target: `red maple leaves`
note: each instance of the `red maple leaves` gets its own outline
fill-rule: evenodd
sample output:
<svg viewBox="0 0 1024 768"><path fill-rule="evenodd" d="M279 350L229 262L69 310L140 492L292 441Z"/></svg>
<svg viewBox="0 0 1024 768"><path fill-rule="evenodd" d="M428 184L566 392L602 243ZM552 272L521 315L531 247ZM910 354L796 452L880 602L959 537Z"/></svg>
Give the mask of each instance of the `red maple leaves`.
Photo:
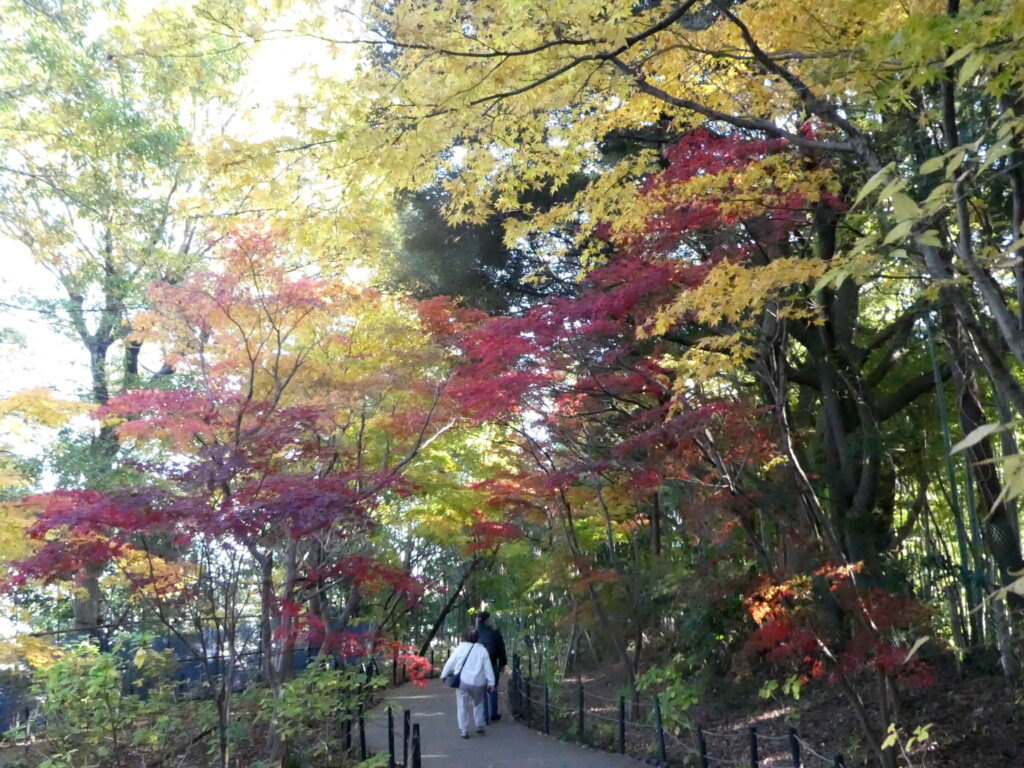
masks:
<svg viewBox="0 0 1024 768"><path fill-rule="evenodd" d="M757 626L746 642L745 654L760 658L768 664L794 667L805 679L825 677L832 681L870 668L914 687L928 686L934 677L927 664L910 654L914 641L928 632L928 610L914 599L894 594L878 587L865 586L858 582L859 568L826 566L812 576L799 576L782 583L764 582L747 597L747 607Z"/></svg>

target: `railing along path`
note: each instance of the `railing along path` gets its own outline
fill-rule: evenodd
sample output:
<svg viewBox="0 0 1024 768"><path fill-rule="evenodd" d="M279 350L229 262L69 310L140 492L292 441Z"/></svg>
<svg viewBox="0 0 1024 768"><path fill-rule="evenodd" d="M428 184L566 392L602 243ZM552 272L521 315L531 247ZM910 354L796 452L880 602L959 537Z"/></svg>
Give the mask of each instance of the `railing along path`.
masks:
<svg viewBox="0 0 1024 768"><path fill-rule="evenodd" d="M601 746L606 739L597 738L592 725L588 730L587 721L607 722L614 735L609 751L627 754L639 741L647 755L654 755L647 762L668 768L680 764L669 761L669 743L674 754L695 759L700 768L722 765L746 768L763 768L762 745L785 743L788 747L789 768L846 768L842 753L829 757L820 753L793 728L785 735L761 734L755 725L744 731L711 730L699 723L679 725L689 733L689 742L665 727L659 697L651 697L647 707L640 706L640 697L633 698L633 712L648 710L650 720L627 715L627 700L624 695L615 699L586 691L582 682L562 681L555 686L576 686L576 706L566 705L564 693L557 691L553 701L551 683L535 681L530 674L524 674L518 656L514 654L509 689L510 708L516 719L547 734L557 730L562 737L592 746ZM740 760L715 754L710 744L726 739L746 738L748 759ZM630 733L644 735L629 742L626 734ZM616 717L604 714L618 704ZM590 701L604 703L604 707L587 707Z"/></svg>

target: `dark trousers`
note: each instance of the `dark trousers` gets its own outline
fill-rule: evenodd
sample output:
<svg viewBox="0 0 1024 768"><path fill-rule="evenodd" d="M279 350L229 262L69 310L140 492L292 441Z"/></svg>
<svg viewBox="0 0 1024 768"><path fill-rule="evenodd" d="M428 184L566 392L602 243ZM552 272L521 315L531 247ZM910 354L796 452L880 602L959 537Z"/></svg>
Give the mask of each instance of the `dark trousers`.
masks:
<svg viewBox="0 0 1024 768"><path fill-rule="evenodd" d="M486 693L485 700L486 718L489 723L493 717L498 714L498 686L500 679L501 668L497 667L492 661L492 666L494 670L495 682L494 690Z"/></svg>

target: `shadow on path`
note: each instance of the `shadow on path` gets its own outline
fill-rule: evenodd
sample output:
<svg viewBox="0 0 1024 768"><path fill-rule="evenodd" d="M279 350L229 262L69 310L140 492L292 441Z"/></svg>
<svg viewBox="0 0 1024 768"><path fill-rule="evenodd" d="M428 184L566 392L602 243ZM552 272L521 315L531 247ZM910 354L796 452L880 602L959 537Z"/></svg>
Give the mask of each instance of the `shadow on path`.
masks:
<svg viewBox="0 0 1024 768"><path fill-rule="evenodd" d="M396 754L401 762L402 734L402 709L412 710L412 720L420 724L422 747L421 755L424 768L439 768L443 766L454 768L571 768L637 768L643 764L630 758L598 751L554 739L515 722L507 712L507 700L503 700L504 718L491 724L484 735L471 734L470 739L461 739L457 727L455 709L455 692L437 680L431 680L426 688L418 688L408 683L387 693L383 704L372 711L365 720L368 749L372 752L387 753L386 705L389 701L395 705Z"/></svg>

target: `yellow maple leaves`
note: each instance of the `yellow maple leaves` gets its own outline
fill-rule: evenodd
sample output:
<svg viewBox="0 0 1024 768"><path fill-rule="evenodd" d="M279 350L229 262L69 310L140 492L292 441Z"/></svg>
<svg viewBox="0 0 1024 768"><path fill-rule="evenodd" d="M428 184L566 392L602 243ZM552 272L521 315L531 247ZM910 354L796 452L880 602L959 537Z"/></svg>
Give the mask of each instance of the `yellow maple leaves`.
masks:
<svg viewBox="0 0 1024 768"><path fill-rule="evenodd" d="M0 401L0 428L6 436L0 444L0 490L21 487L28 482L17 462L17 456L34 447L40 429L51 429L59 427L75 416L87 412L91 407L84 403L61 399L49 388L34 388L14 393ZM34 511L19 502L1 502L0 507L0 561L10 561L26 555L31 551L31 543L24 534L34 519Z"/></svg>
<svg viewBox="0 0 1024 768"><path fill-rule="evenodd" d="M62 650L44 637L29 635L20 635L9 641L0 641L0 666L7 667L25 663L34 668L45 668L62 658L63 654Z"/></svg>
<svg viewBox="0 0 1024 768"><path fill-rule="evenodd" d="M693 313L701 324L716 327L723 324L742 326L768 303L780 301L795 295L800 296L802 287L816 280L824 271L825 263L819 260L796 257L780 257L763 266L751 267L727 261L721 263L711 270L702 285L681 294L677 300L659 315L656 326L666 329L686 313ZM792 306L790 313L805 311Z"/></svg>
<svg viewBox="0 0 1024 768"><path fill-rule="evenodd" d="M796 257L780 257L764 265L754 266L725 261L714 267L699 287L681 292L674 301L658 313L652 325L640 330L640 335L646 337L662 335L688 317L713 330L674 358L663 363L676 371L676 386L684 391L697 382L705 386L723 374L742 370L756 354L757 334L763 313L768 310L778 318L792 318L815 322L818 310L809 297L811 284L825 273L829 263L820 260Z"/></svg>

